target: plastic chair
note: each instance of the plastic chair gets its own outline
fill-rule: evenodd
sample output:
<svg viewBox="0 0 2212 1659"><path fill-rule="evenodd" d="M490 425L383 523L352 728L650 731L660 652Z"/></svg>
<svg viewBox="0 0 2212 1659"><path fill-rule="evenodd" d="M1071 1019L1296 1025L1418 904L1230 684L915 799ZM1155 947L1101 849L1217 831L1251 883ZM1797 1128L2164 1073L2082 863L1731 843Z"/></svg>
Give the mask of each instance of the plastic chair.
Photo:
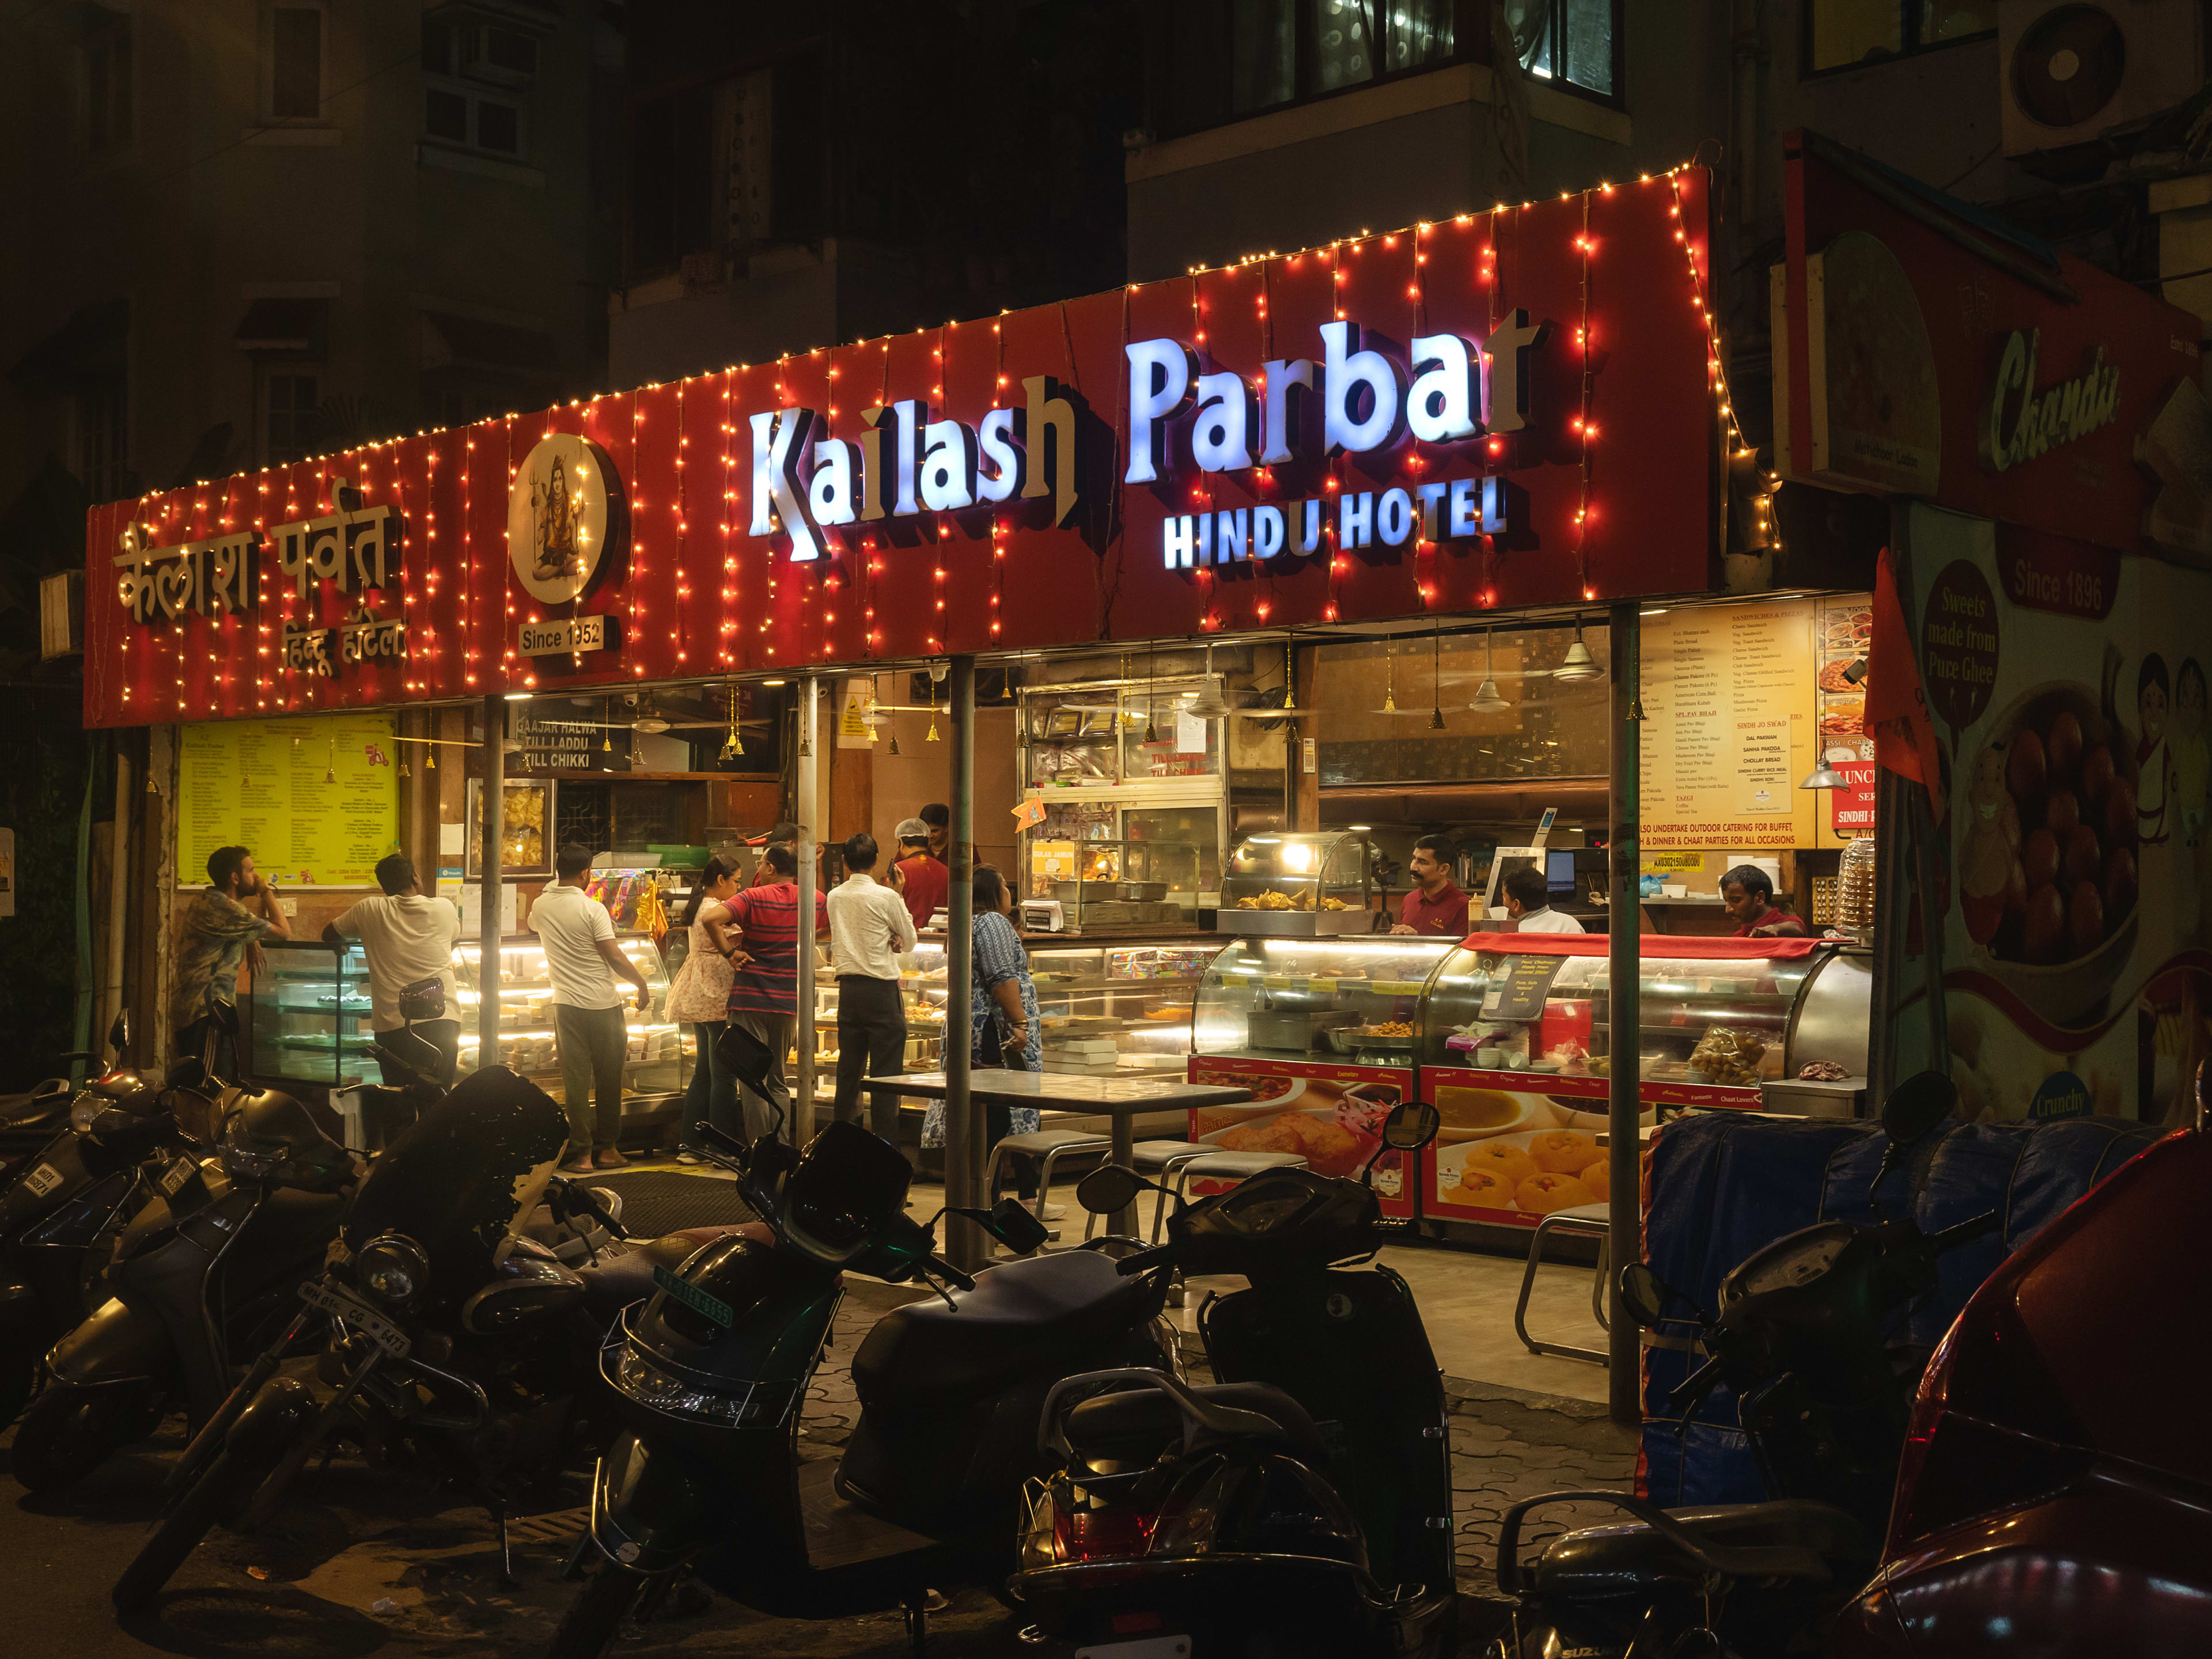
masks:
<svg viewBox="0 0 2212 1659"><path fill-rule="evenodd" d="M1601 1329L1609 1329L1604 1304L1609 1266L1609 1205L1599 1203L1559 1210L1542 1218L1534 1230L1514 1316L1515 1333L1532 1353L1555 1355L1602 1364L1609 1363L1609 1353L1601 1350L1542 1341L1532 1337L1526 1328L1525 1316L1547 1237L1556 1230L1595 1238L1599 1249L1592 1292L1592 1310Z"/></svg>

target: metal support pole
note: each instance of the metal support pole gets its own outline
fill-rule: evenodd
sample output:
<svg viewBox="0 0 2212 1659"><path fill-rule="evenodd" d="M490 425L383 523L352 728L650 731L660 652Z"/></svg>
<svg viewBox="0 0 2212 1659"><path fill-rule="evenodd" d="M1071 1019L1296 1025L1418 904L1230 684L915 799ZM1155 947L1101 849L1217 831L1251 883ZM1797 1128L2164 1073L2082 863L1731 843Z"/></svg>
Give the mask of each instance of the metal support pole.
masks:
<svg viewBox="0 0 2212 1659"><path fill-rule="evenodd" d="M479 812L482 842L479 852L480 928L477 982L478 1010L478 1070L497 1063L500 1025L500 963L503 825L504 741L507 704L502 696L492 693L485 697L482 714L483 738Z"/></svg>
<svg viewBox="0 0 2212 1659"><path fill-rule="evenodd" d="M1641 1423L1639 1328L1621 1306L1618 1275L1626 1265L1642 1260L1639 1135L1640 867L1638 844L1640 618L1636 604L1613 605L1610 613L1610 762L1608 863L1608 1105L1609 1261L1608 1401L1612 1420L1633 1426Z"/></svg>
<svg viewBox="0 0 2212 1659"><path fill-rule="evenodd" d="M799 936L795 1036L797 1062L788 1137L794 1146L803 1145L813 1136L816 1085L815 1047L815 937L812 925L817 884L815 819L818 804L817 743L818 678L810 675L802 682L799 714L800 736L794 776L794 847L798 896L796 917Z"/></svg>
<svg viewBox="0 0 2212 1659"><path fill-rule="evenodd" d="M125 998L125 945L130 830L133 799L131 791L131 763L118 735L106 927L106 962L97 1041L103 1045L123 1007Z"/></svg>
<svg viewBox="0 0 2212 1659"><path fill-rule="evenodd" d="M946 1200L951 1204L977 1206L983 1201L988 1123L969 1095L973 963L974 787L974 717L975 659L969 654L951 658L949 686L951 791L948 854L951 864L947 911L947 1005L944 1048L946 1079ZM988 1241L973 1224L955 1218L948 1221L947 1255L956 1265L970 1271L988 1261Z"/></svg>

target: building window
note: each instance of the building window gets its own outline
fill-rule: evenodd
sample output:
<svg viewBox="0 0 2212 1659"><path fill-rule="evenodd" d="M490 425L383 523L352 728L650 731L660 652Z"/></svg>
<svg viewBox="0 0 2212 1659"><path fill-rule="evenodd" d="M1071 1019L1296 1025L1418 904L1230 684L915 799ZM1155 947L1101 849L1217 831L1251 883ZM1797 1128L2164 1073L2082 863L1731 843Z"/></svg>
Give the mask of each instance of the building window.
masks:
<svg viewBox="0 0 2212 1659"><path fill-rule="evenodd" d="M313 120L320 118L323 40L323 14L318 8L280 7L272 13L271 113L275 118Z"/></svg>
<svg viewBox="0 0 2212 1659"><path fill-rule="evenodd" d="M1619 0L1510 0L1504 9L1525 70L1531 76L1609 100L1619 100L1623 36Z"/></svg>
<svg viewBox="0 0 2212 1659"><path fill-rule="evenodd" d="M1164 134L1185 132L1479 54L1485 0L1171 0L1154 9L1151 32L1155 121Z"/></svg>
<svg viewBox="0 0 2212 1659"><path fill-rule="evenodd" d="M89 35L82 50L88 145L95 153L118 149L131 143L133 131L133 46L131 21L126 16L116 16L100 24Z"/></svg>
<svg viewBox="0 0 2212 1659"><path fill-rule="evenodd" d="M526 149L526 93L537 71L538 42L519 31L475 21L428 16L422 21L422 61L424 70L423 134L427 138L510 159L521 159Z"/></svg>
<svg viewBox="0 0 2212 1659"><path fill-rule="evenodd" d="M1804 35L1807 71L1814 74L1856 68L1991 34L1997 26L1998 0L1806 0Z"/></svg>
<svg viewBox="0 0 2212 1659"><path fill-rule="evenodd" d="M279 465L297 460L313 452L319 379L315 373L294 368L266 375L264 398L264 465Z"/></svg>
<svg viewBox="0 0 2212 1659"><path fill-rule="evenodd" d="M131 493L133 486L128 459L128 411L127 381L120 375L109 374L82 380L71 397L76 471L93 502L113 501Z"/></svg>

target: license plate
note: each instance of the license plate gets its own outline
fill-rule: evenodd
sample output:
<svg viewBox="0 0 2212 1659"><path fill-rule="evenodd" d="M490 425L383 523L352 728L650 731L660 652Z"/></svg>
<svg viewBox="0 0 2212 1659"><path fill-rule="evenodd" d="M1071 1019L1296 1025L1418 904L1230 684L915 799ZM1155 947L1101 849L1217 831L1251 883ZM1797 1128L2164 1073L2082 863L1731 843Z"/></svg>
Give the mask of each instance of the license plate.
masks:
<svg viewBox="0 0 2212 1659"><path fill-rule="evenodd" d="M155 1184L165 1198L174 1198L198 1172L198 1162L191 1158L180 1156L171 1160L158 1178Z"/></svg>
<svg viewBox="0 0 2212 1659"><path fill-rule="evenodd" d="M736 1322L735 1311L729 1304L682 1279L664 1267L656 1266L653 1270L653 1282L666 1295L726 1330L732 1328Z"/></svg>
<svg viewBox="0 0 2212 1659"><path fill-rule="evenodd" d="M30 1170L21 1177L21 1185L35 1197L43 1198L61 1186L64 1179L64 1175L52 1165L42 1163Z"/></svg>
<svg viewBox="0 0 2212 1659"><path fill-rule="evenodd" d="M1192 1638L1187 1635L1163 1635L1135 1640L1094 1645L1077 1650L1075 1659L1191 1659Z"/></svg>
<svg viewBox="0 0 2212 1659"><path fill-rule="evenodd" d="M298 1293L301 1299L362 1331L393 1358L405 1358L410 1348L410 1340L404 1330L386 1316L345 1291L319 1279L301 1285Z"/></svg>

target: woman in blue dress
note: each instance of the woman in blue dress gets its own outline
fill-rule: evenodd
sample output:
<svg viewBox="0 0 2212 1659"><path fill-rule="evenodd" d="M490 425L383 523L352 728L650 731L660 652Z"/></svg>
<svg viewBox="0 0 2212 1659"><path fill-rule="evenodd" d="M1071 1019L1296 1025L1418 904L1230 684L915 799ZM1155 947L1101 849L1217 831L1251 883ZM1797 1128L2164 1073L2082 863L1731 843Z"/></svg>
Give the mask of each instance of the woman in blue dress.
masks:
<svg viewBox="0 0 2212 1659"><path fill-rule="evenodd" d="M970 1058L972 1066L1041 1071L1041 1036L1035 991L1026 954L1012 921L1014 901L1011 887L995 866L977 866L973 879ZM1036 1133L1042 1121L1038 1109L991 1103L986 1109L990 1145L1011 1134ZM941 1148L945 1145L944 1102L935 1101L926 1112L921 1139L923 1148ZM1035 1194L1035 1172L1028 1158L1016 1160L1024 1198Z"/></svg>

